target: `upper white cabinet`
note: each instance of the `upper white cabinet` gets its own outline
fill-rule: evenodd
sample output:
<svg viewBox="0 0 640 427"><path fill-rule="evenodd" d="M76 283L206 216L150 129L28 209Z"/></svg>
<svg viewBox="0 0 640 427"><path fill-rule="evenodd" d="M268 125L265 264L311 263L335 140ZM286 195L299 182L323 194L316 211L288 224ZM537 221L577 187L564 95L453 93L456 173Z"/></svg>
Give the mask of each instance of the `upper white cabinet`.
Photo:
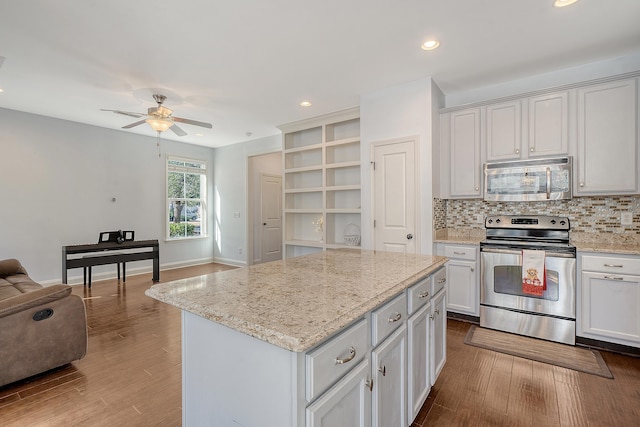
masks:
<svg viewBox="0 0 640 427"><path fill-rule="evenodd" d="M575 195L592 195L638 193L639 185L638 113L638 102L637 79L628 79L585 87L577 89L577 149L575 191Z"/></svg>
<svg viewBox="0 0 640 427"><path fill-rule="evenodd" d="M500 161L521 158L522 135L521 130L522 119L521 110L521 100L485 106L486 128L486 135L487 161Z"/></svg>
<svg viewBox="0 0 640 427"><path fill-rule="evenodd" d="M283 131L284 199L284 257L303 255L329 248L349 246L359 246L358 236L350 234L348 238L344 235L351 229L359 230L361 225L360 158L360 131L359 110L356 108L279 127Z"/></svg>
<svg viewBox="0 0 640 427"><path fill-rule="evenodd" d="M527 99L528 118L527 122L528 128L528 138L523 146L523 152L526 152L529 158L536 157L549 157L569 154L569 126L568 91L561 92L531 97Z"/></svg>
<svg viewBox="0 0 640 427"><path fill-rule="evenodd" d="M482 198L483 177L482 172L483 163L563 156L573 156L573 195L578 196L629 194L640 194L640 150L639 146L640 102L638 77L618 79L603 79L596 82L578 84L511 99L485 103L462 109L447 109L440 114L440 142L436 156L439 162L434 168L439 173L434 194L441 198Z"/></svg>
<svg viewBox="0 0 640 427"><path fill-rule="evenodd" d="M517 100L484 106L485 117L487 161L499 161L518 160L530 158L569 155L569 122L568 91L559 92L524 98Z"/></svg>
<svg viewBox="0 0 640 427"><path fill-rule="evenodd" d="M441 119L441 160L442 173L447 175L441 182L440 194L444 198L478 198L482 196L481 187L481 160L480 111L479 107L442 114Z"/></svg>

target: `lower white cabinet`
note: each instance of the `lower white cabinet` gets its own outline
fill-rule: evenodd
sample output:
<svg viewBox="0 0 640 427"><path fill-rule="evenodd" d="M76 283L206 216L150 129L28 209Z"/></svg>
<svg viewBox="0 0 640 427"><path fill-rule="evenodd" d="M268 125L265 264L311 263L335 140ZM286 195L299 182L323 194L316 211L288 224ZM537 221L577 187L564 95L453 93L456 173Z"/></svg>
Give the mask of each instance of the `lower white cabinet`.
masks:
<svg viewBox="0 0 640 427"><path fill-rule="evenodd" d="M479 317L479 285L478 250L478 246L474 245L459 245L438 243L436 246L436 251L438 255L446 256L450 260L446 263L448 288L447 297L447 310L453 312Z"/></svg>
<svg viewBox="0 0 640 427"><path fill-rule="evenodd" d="M353 426L382 427L409 426L418 414L446 361L446 269L443 267L371 312L366 317L338 335L306 354L306 399L309 404L305 412L307 427L330 427ZM362 352L363 324L371 337L369 351ZM332 377L332 373L342 370L340 377ZM334 384L327 388L324 384Z"/></svg>
<svg viewBox="0 0 640 427"><path fill-rule="evenodd" d="M403 325L372 352L373 383L372 408L373 415L372 422L373 427L404 426L410 425L407 421L406 404L406 383L407 375L406 364L407 360L406 353L406 325Z"/></svg>
<svg viewBox="0 0 640 427"><path fill-rule="evenodd" d="M311 427L371 427L371 419L370 366L369 360L365 359L334 386L306 409L306 426Z"/></svg>
<svg viewBox="0 0 640 427"><path fill-rule="evenodd" d="M578 292L578 305L577 336L636 347L640 347L640 258L629 256L583 255L579 256L581 262L580 281Z"/></svg>
<svg viewBox="0 0 640 427"><path fill-rule="evenodd" d="M408 379L407 384L408 417L410 423L416 418L431 389L431 381L429 361L430 361L431 339L431 304L429 303L421 308L407 320L407 338L408 354L407 374Z"/></svg>
<svg viewBox="0 0 640 427"><path fill-rule="evenodd" d="M447 326L446 317L446 290L442 289L433 299L431 305L431 347L430 362L431 384L433 385L438 377L444 366L446 361L446 330Z"/></svg>

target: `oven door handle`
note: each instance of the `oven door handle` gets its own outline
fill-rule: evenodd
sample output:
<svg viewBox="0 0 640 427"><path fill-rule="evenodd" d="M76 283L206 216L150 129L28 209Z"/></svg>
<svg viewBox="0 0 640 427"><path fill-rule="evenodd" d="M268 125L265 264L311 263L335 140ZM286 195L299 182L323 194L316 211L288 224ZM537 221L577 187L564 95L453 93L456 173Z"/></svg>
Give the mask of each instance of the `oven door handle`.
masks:
<svg viewBox="0 0 640 427"><path fill-rule="evenodd" d="M506 249L494 248L481 248L481 252L494 253L500 254L519 255L523 254L521 250ZM575 258L574 254L546 251L545 255L548 257L561 258Z"/></svg>

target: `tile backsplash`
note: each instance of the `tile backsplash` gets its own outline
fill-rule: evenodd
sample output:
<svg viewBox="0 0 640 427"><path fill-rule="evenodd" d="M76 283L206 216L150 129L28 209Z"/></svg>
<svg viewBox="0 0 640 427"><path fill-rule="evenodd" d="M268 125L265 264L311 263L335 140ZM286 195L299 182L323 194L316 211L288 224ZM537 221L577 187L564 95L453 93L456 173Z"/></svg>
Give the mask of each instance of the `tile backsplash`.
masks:
<svg viewBox="0 0 640 427"><path fill-rule="evenodd" d="M569 217L572 231L576 232L597 233L640 234L640 196L617 196L613 197L577 197L570 200L542 202L488 202L483 200L455 199L446 200L442 199L434 199L434 229L451 228L462 228L483 229L485 224L477 221L479 215L483 216L502 214L507 215L528 214L564 216ZM621 212L633 212L633 221L631 225L621 225Z"/></svg>

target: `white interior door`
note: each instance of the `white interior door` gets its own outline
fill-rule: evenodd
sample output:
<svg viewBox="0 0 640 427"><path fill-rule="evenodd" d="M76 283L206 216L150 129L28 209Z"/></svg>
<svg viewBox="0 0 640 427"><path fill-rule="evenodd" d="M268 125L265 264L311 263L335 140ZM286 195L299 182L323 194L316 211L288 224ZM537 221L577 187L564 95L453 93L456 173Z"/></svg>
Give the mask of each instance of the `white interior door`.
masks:
<svg viewBox="0 0 640 427"><path fill-rule="evenodd" d="M372 181L374 209L374 246L376 250L415 253L419 246L417 242L416 215L417 196L416 191L416 169L415 140L404 140L397 142L374 144L372 148L374 167L374 176Z"/></svg>
<svg viewBox="0 0 640 427"><path fill-rule="evenodd" d="M267 262L282 259L282 177L274 175L260 174L260 181L261 207L261 222L260 226L261 232L261 262Z"/></svg>

